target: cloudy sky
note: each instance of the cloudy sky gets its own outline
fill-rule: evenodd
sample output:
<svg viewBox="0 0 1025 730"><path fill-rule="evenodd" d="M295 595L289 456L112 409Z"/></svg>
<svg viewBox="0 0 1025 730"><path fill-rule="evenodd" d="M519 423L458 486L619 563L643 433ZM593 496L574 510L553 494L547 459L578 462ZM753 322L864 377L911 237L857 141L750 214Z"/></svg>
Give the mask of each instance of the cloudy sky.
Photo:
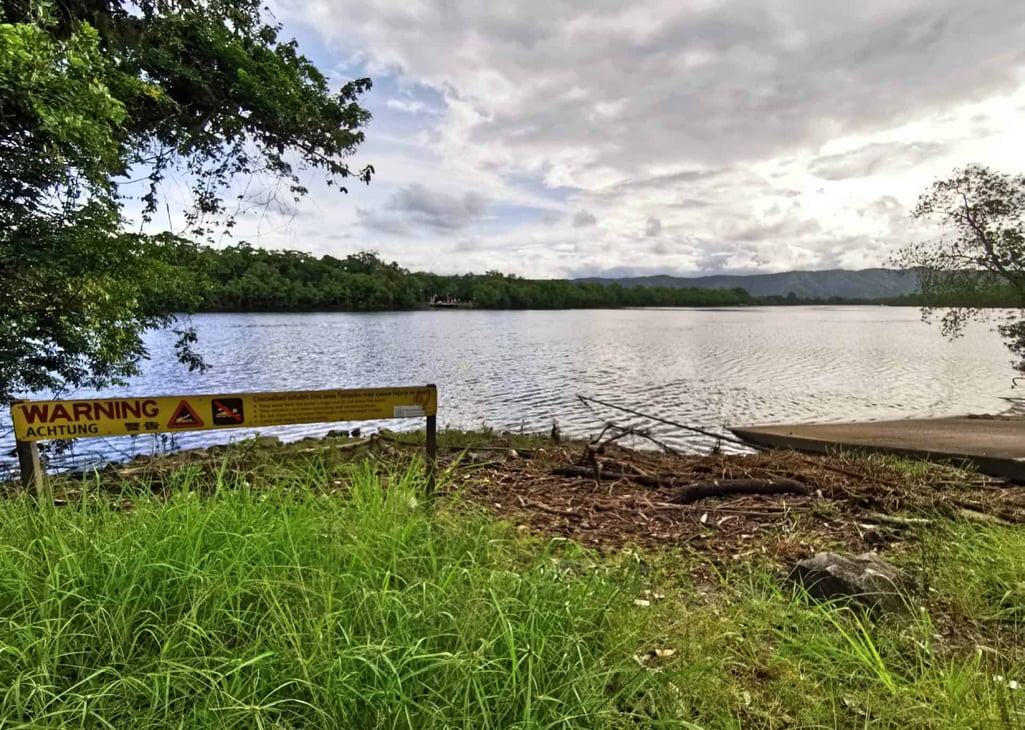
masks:
<svg viewBox="0 0 1025 730"><path fill-rule="evenodd" d="M258 245L340 255L370 248L408 268L453 273L494 269L531 277L661 273L685 275L878 266L915 234L906 212L931 181L970 161L1008 172L1025 172L1025 5L1021 0L863 0L855 4L812 0L653 0L574 2L563 0L274 0L274 13L307 55L339 82L367 74L376 84L364 101L375 117L353 165L373 164L378 172L371 186L352 185L347 196L326 190L311 177L311 193L296 211L267 208L242 220L234 236Z"/></svg>

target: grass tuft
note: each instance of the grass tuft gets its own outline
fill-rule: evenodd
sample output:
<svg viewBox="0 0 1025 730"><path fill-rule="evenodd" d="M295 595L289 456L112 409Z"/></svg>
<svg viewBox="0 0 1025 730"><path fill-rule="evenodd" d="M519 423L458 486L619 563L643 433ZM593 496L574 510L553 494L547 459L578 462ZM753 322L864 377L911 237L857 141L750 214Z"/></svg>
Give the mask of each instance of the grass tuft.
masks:
<svg viewBox="0 0 1025 730"><path fill-rule="evenodd" d="M416 498L423 490L418 470L378 476L366 465L355 473L346 497L291 485L259 492L222 471L214 485L197 485L195 472L179 472L163 501L134 494L133 511L115 511L98 496L66 508L43 510L26 498L0 504L0 713L7 726L168 727L547 727L608 726L637 713L625 697L638 692L656 692L663 679L632 662L636 636L613 630L613 615L631 600L629 575L608 569L555 570L551 553L526 550L509 529L476 519L426 511ZM311 461L308 482L322 483L323 472Z"/></svg>

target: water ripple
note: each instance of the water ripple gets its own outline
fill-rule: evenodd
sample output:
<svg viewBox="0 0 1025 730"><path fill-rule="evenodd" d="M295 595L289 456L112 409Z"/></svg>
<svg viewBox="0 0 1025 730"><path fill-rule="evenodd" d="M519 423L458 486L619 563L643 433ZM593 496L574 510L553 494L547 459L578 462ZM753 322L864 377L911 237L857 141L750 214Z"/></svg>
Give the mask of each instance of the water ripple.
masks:
<svg viewBox="0 0 1025 730"><path fill-rule="evenodd" d="M547 431L556 420L565 433L581 437L596 434L607 420L639 427L645 422L608 409L587 409L575 398L578 393L630 406L658 416L719 432L725 425L891 418L1003 410L1011 392L1009 358L998 337L982 326L971 328L961 340L947 342L912 309L873 307L799 307L704 310L673 309L536 312L435 311L410 313L201 315L194 318L211 371L201 376L186 374L173 358L173 337L155 332L148 341L152 356L140 376L119 394L136 395L362 387L434 382L439 386L439 421L443 426ZM82 441L78 451L118 458L161 446L141 438ZM708 449L710 439L660 426L652 432L677 448ZM265 429L288 439L321 435L346 423ZM207 445L225 434L176 434L176 447ZM420 421L387 421L390 428L418 428ZM14 446L9 436L0 446L5 453Z"/></svg>

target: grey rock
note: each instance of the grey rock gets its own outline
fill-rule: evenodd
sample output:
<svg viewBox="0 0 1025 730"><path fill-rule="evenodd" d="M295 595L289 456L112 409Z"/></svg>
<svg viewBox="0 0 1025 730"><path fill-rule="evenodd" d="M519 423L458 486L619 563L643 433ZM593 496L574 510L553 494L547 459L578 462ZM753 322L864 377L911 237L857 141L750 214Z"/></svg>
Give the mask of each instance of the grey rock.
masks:
<svg viewBox="0 0 1025 730"><path fill-rule="evenodd" d="M884 561L873 553L849 556L826 552L798 562L791 572L791 579L798 583L814 598L821 600L849 599L866 607L888 613L905 614L909 612L908 596L913 586L911 579L905 572Z"/></svg>

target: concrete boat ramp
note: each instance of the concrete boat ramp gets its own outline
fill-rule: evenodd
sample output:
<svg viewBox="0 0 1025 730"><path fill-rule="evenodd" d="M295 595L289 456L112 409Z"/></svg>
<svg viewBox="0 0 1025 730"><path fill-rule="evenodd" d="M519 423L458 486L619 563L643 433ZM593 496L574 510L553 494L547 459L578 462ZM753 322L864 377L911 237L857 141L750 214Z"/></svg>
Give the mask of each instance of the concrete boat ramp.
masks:
<svg viewBox="0 0 1025 730"><path fill-rule="evenodd" d="M783 425L770 425L729 429L739 438L753 445L818 453L857 452L889 453L921 459L972 466L981 473L1025 483L1025 417L993 415L983 416L971 415L955 417L885 421Z"/></svg>

